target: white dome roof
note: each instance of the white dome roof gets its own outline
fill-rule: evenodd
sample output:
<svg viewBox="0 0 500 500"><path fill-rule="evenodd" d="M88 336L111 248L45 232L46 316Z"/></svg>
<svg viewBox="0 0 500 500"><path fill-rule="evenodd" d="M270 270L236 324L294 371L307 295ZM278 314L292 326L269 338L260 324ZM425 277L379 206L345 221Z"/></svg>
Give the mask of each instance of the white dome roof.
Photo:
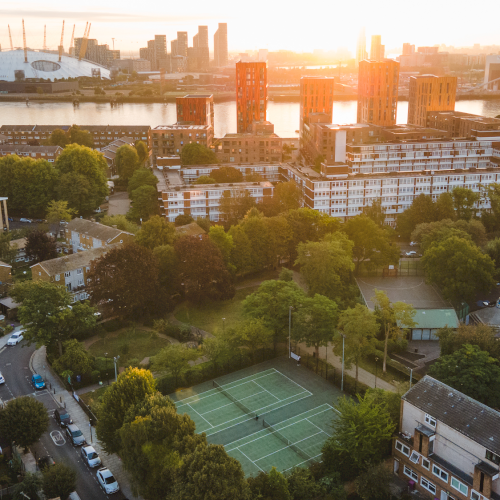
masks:
<svg viewBox="0 0 500 500"><path fill-rule="evenodd" d="M4 51L0 52L0 81L16 81L16 71L24 71L24 78L37 78L54 80L56 79L82 77L93 77L92 70L100 70L100 74L101 78L110 79L110 70L98 64L84 60L78 61L78 59L62 55L61 62L58 61L59 57L58 54L46 52L27 51L28 64L24 62L24 51L20 49L12 51Z"/></svg>

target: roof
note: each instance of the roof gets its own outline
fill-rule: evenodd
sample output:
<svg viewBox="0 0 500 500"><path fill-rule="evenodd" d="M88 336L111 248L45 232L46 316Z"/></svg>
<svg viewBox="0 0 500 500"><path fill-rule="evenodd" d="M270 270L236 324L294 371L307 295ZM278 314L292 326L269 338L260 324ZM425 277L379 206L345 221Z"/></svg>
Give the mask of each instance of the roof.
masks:
<svg viewBox="0 0 500 500"><path fill-rule="evenodd" d="M46 271L49 276L53 276L59 274L88 266L90 266L91 262L101 257L112 249L120 246L119 242L118 244L111 245L84 251L49 260L34 264L31 268L39 266Z"/></svg>
<svg viewBox="0 0 500 500"><path fill-rule="evenodd" d="M402 399L430 415L436 419L496 454L500 454L500 413L443 383L427 375L402 396Z"/></svg>
<svg viewBox="0 0 500 500"><path fill-rule="evenodd" d="M108 226L85 219L75 218L66 226L66 231L76 231L74 232L85 234L102 241L108 242L115 238L121 234L127 234L133 236L133 234Z"/></svg>
<svg viewBox="0 0 500 500"><path fill-rule="evenodd" d="M54 154L62 151L63 149L59 146L46 146L44 145L40 146L18 145L12 145L7 144L3 145L0 145L0 153L7 152L12 154L23 153L29 154L32 153L50 153Z"/></svg>
<svg viewBox="0 0 500 500"><path fill-rule="evenodd" d="M202 235L206 234L206 231L202 228L195 222L185 225L177 227L176 228L176 232L183 236L195 236Z"/></svg>
<svg viewBox="0 0 500 500"><path fill-rule="evenodd" d="M414 318L416 325L414 328L427 328L431 329L448 327L453 328L458 328L459 321L455 311L452 307L445 309L417 309Z"/></svg>
<svg viewBox="0 0 500 500"><path fill-rule="evenodd" d="M0 304L4 306L9 309L14 309L18 308L21 304L17 303L10 297L5 297L1 299L0 300Z"/></svg>
<svg viewBox="0 0 500 500"><path fill-rule="evenodd" d="M15 244L19 250L24 249L25 247L27 242L27 238L18 238L20 239L12 240L10 241L9 245L13 248Z"/></svg>
<svg viewBox="0 0 500 500"><path fill-rule="evenodd" d="M11 265L6 263L2 261L0 261L0 267L7 267L11 268L12 267Z"/></svg>

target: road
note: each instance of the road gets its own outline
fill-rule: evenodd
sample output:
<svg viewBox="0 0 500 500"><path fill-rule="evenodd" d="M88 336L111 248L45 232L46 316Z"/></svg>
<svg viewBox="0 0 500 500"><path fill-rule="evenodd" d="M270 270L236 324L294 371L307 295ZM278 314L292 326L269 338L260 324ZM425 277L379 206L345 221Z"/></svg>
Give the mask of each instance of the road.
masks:
<svg viewBox="0 0 500 500"><path fill-rule="evenodd" d="M76 491L82 500L91 499L105 499L120 500L125 498L121 492L111 495L106 495L97 481L96 476L97 469L91 469L82 461L80 447L74 447L66 440L64 430L58 426L53 418L54 410L59 406L50 393L50 388L35 392L31 384L30 358L35 350L35 345L27 346L22 344L12 347L5 347L0 350L0 370L4 376L6 382L0 386L0 397L4 402L16 397L29 395L42 402L46 406L49 416L49 429L31 449L36 459L46 455L52 456L55 462L61 462L72 466L77 472L77 484Z"/></svg>

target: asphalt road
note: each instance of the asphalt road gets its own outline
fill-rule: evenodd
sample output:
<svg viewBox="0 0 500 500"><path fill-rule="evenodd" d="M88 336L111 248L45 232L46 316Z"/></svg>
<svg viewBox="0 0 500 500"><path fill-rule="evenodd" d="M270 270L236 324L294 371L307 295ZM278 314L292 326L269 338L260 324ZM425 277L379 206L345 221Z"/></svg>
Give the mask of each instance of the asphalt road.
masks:
<svg viewBox="0 0 500 500"><path fill-rule="evenodd" d="M58 405L50 393L50 388L35 392L31 382L32 373L29 367L29 363L31 356L35 350L35 345L25 346L21 343L15 346L0 348L0 370L6 380L5 384L0 385L0 399L7 401L12 398L26 395L34 397L46 406L49 416L49 429L31 449L37 459L48 454L57 462L67 463L77 471L77 484L76 491L82 500L107 499L120 500L125 498L121 491L112 495L106 495L97 481L96 474L97 468L91 469L82 460L80 448L72 446L65 437L65 430L57 425L53 417L54 412Z"/></svg>

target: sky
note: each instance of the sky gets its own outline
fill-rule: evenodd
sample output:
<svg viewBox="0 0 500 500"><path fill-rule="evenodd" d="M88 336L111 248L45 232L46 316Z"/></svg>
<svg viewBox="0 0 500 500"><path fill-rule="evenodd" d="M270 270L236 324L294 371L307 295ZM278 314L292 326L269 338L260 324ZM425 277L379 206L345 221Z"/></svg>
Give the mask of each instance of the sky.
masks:
<svg viewBox="0 0 500 500"><path fill-rule="evenodd" d="M62 23L65 19L64 48L68 49L74 24L76 24L75 37L82 37L86 21L92 22L90 37L113 46L122 51L122 58L137 54L155 34L167 34L168 48L177 31L188 31L190 46L198 25L208 25L210 50L213 51L213 35L219 22L228 22L229 51L234 52L264 48L271 50L290 50L309 53L315 49L332 50L344 47L354 53L360 28L365 27L368 44L371 34L380 34L387 49L402 47L402 42L409 42L418 46L442 44L464 47L479 43L483 45L500 44L498 25L500 1L496 0L422 0L415 2L396 0L334 0L309 2L294 0L215 0L211 2L199 0L184 2L149 1L143 4L134 0L108 0L80 2L63 2L59 0L20 1L0 0L0 44L4 50L10 47L7 25L10 24L14 46L22 46L22 18L26 23L27 46L42 49L44 26L47 25L47 46L55 50L60 42Z"/></svg>

